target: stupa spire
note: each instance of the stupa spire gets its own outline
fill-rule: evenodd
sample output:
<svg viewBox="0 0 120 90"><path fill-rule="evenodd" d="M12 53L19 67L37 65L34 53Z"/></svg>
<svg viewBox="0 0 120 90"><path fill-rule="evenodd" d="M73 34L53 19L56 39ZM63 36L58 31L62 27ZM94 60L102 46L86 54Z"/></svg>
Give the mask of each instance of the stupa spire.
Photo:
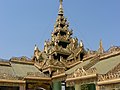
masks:
<svg viewBox="0 0 120 90"><path fill-rule="evenodd" d="M62 2L63 4L63 0L60 0L59 12L58 13L59 15L63 15L64 14L63 7Z"/></svg>

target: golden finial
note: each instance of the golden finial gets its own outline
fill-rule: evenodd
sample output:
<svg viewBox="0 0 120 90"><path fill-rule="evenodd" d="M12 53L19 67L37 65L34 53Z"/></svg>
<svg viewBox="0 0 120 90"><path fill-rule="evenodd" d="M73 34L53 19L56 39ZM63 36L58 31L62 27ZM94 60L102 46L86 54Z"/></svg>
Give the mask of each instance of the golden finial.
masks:
<svg viewBox="0 0 120 90"><path fill-rule="evenodd" d="M60 0L60 4L62 4L63 0Z"/></svg>
<svg viewBox="0 0 120 90"><path fill-rule="evenodd" d="M64 15L63 14L63 8L62 4L63 0L60 0L59 12L58 14Z"/></svg>

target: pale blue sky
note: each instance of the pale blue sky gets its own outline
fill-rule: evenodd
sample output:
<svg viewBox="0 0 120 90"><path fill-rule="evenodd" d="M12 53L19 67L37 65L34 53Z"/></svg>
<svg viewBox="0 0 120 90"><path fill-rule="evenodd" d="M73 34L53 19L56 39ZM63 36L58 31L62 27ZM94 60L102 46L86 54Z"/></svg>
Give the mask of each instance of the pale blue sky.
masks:
<svg viewBox="0 0 120 90"><path fill-rule="evenodd" d="M25 56L30 57L33 55L34 45L37 44L41 51L43 49L44 41L50 38L51 33L57 16L59 5L59 0L0 0L0 58L9 59L14 56L18 57L21 56ZM65 17L67 17L69 22L70 22L70 29L73 29L74 32L73 37L77 36L79 40L83 40L85 47L90 49L97 50L98 48L99 43L100 39L102 39L105 50L107 50L111 45L120 46L120 0L64 0L64 9Z"/></svg>

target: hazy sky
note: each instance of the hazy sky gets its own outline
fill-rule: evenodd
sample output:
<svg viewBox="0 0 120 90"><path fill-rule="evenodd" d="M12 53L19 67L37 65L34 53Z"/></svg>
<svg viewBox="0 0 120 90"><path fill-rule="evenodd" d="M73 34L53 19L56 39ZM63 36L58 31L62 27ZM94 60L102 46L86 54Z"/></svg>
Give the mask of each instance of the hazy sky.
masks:
<svg viewBox="0 0 120 90"><path fill-rule="evenodd" d="M14 56L16 57L25 56L30 57L33 55L34 45L37 44L41 51L42 50L43 50L44 41L50 38L51 32L53 31L53 27L57 16L59 5L59 0L0 0L0 58L9 59ZM79 40L83 40L85 47L93 50L97 50L98 48L100 39L102 39L103 43L103 47L104 47L106 51L111 45L120 46L120 0L64 0L64 9L65 17L67 17L70 24L70 29L73 29L74 32L73 37L77 36Z"/></svg>

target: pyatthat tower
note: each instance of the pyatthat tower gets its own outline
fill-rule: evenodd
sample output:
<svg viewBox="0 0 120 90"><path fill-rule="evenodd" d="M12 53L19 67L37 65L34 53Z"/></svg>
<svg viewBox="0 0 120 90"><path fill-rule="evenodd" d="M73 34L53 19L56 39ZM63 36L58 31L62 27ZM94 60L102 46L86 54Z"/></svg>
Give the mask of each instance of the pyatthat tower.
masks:
<svg viewBox="0 0 120 90"><path fill-rule="evenodd" d="M0 90L120 90L120 47L118 46L111 46L109 50L105 51L102 44L102 40L100 40L100 42L99 47L97 51L89 50L84 50L84 45L82 41L78 42L78 39L72 37L73 31L69 29L69 24L67 20L64 16L63 4L63 0L60 0L60 4L57 18L55 23L54 28L51 34L51 39L44 42L44 50L42 51L35 45L33 58L28 58L24 56L22 57L13 57L8 61L1 59L0 60Z"/></svg>
<svg viewBox="0 0 120 90"><path fill-rule="evenodd" d="M51 76L62 73L63 72L66 70L67 70L75 65L75 63L79 61L79 62L82 61L84 53L84 46L81 40L78 44L78 39L72 37L73 31L69 29L69 24L67 20L68 19L64 17L63 2L63 0L60 0L60 4L58 14L56 21L54 25L54 29L52 33L51 34L51 40L49 41L45 41L44 46L44 51L40 51L37 46L35 46L34 55L33 59L38 65L41 70L42 71L47 74L51 74L49 75Z"/></svg>

